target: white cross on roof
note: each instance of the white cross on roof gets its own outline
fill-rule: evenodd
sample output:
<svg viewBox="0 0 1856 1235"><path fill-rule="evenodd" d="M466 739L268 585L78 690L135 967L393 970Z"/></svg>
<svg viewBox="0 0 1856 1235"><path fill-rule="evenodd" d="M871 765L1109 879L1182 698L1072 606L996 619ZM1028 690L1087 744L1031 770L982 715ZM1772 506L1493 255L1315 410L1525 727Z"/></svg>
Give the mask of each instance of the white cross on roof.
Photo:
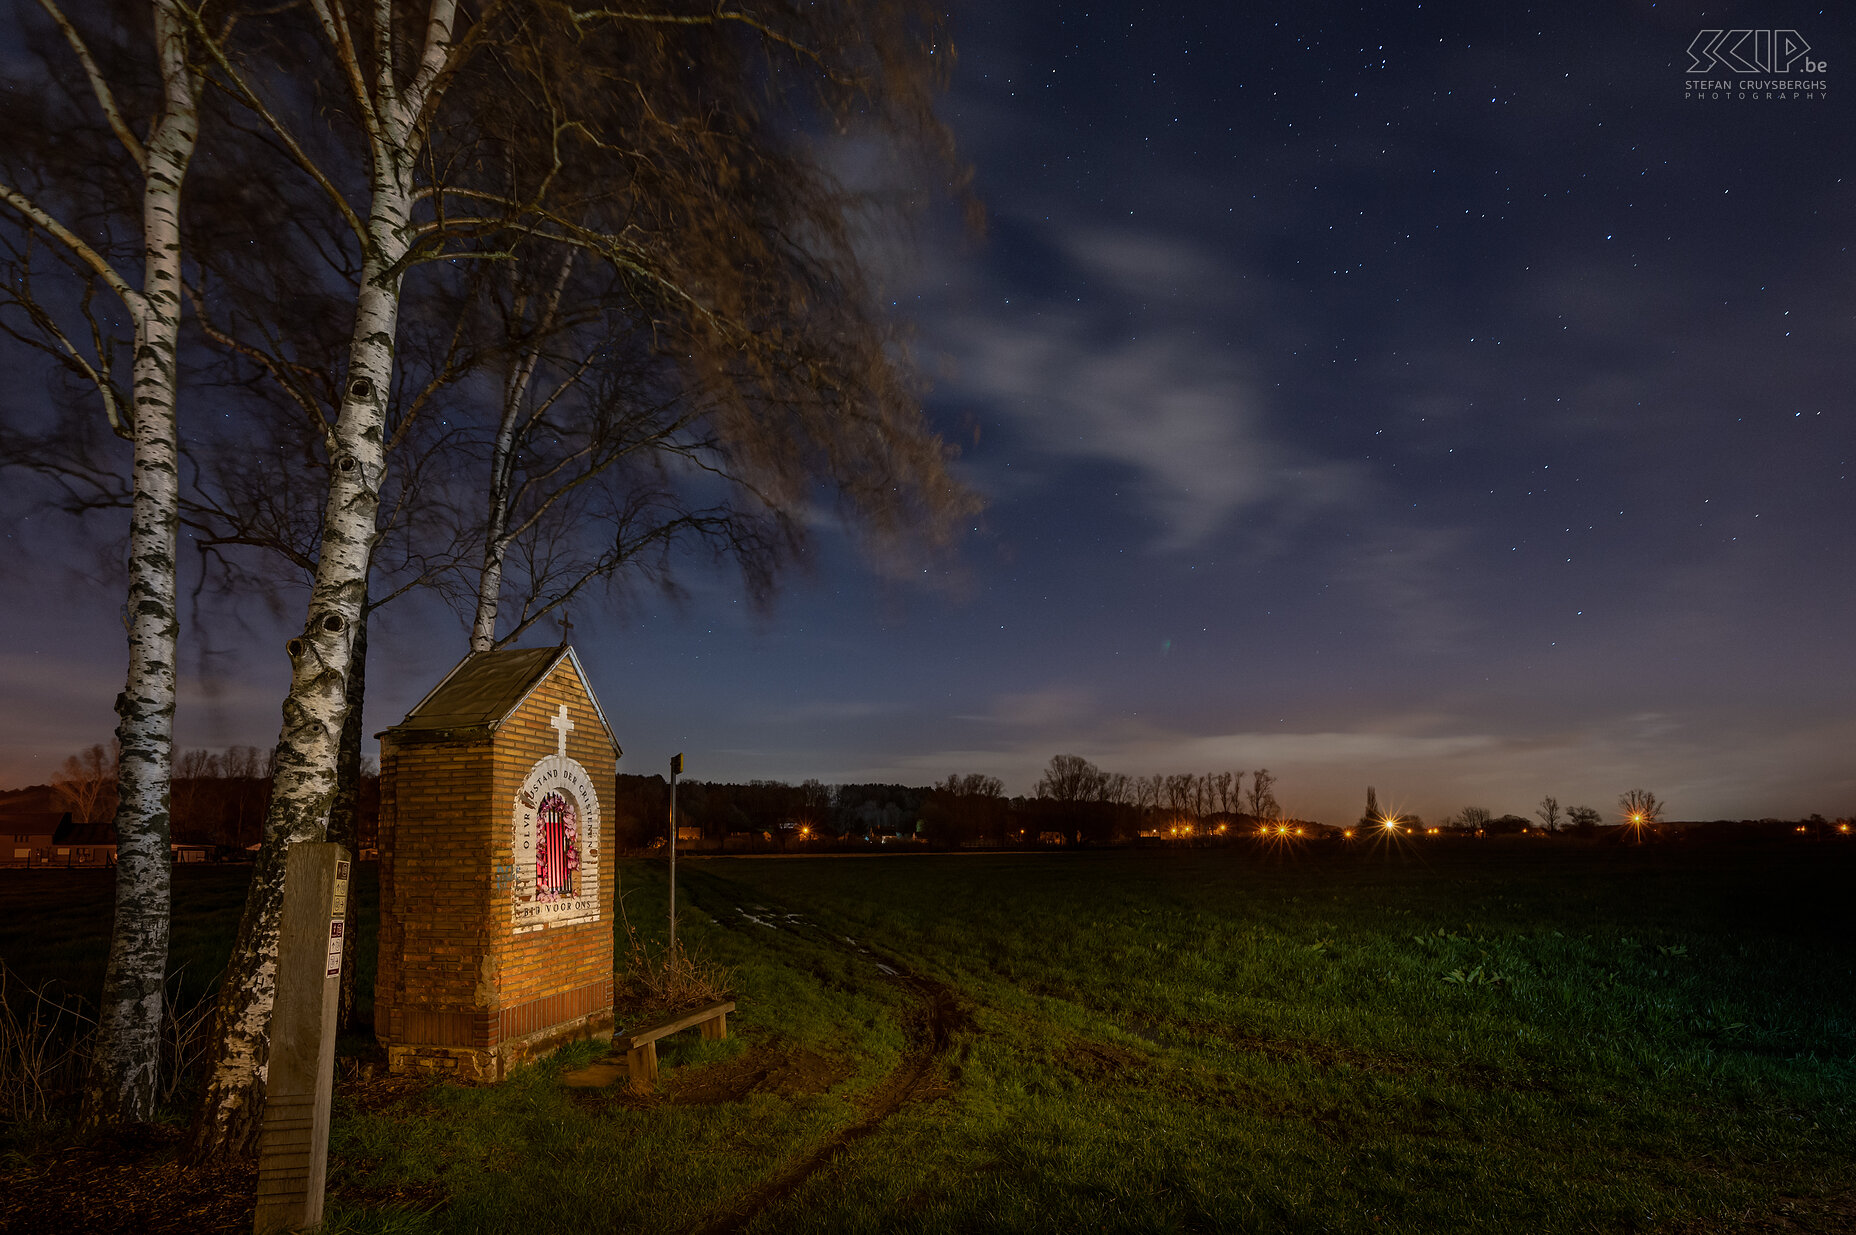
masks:
<svg viewBox="0 0 1856 1235"><path fill-rule="evenodd" d="M564 758L566 754L567 735L576 727L569 716L567 707L564 703L560 705L556 716L550 719L549 725L558 731L558 745L557 754Z"/></svg>

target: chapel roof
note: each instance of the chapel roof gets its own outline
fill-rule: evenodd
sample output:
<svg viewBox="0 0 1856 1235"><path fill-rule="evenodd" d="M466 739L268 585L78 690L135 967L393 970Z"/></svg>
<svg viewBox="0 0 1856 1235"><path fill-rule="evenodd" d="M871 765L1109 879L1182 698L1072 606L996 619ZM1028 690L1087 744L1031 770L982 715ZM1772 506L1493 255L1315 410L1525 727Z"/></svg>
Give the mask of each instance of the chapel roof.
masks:
<svg viewBox="0 0 1856 1235"><path fill-rule="evenodd" d="M498 650L468 654L390 732L493 730L509 718L562 660L570 661L615 753L620 749L585 672L571 646Z"/></svg>

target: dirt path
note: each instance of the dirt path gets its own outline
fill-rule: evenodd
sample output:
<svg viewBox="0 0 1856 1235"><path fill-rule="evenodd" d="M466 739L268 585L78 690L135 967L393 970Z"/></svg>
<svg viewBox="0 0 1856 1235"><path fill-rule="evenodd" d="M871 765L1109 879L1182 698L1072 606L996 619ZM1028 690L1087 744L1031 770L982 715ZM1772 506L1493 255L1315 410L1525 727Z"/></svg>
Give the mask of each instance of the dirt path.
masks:
<svg viewBox="0 0 1856 1235"><path fill-rule="evenodd" d="M906 1105L947 1093L939 1066L949 1051L953 1032L965 1022L965 1015L951 987L903 968L891 959L883 965L889 979L915 995L906 1026L910 1046L899 1064L864 1098L865 1113L812 1151L740 1195L723 1210L690 1229L692 1235L724 1235L742 1230L764 1211L793 1193L809 1178L826 1168L844 1148L869 1135Z"/></svg>

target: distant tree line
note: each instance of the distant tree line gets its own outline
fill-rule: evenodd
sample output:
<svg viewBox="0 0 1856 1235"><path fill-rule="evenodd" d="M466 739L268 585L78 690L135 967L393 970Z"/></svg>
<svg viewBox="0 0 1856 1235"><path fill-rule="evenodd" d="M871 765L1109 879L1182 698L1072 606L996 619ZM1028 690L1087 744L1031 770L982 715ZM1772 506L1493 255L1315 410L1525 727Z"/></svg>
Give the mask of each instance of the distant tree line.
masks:
<svg viewBox="0 0 1856 1235"><path fill-rule="evenodd" d="M1533 814L1540 822L1512 813L1496 816L1486 807L1471 804L1442 820L1439 826L1446 829L1483 834L1519 834L1538 827L1550 834L1565 831L1588 837L1594 835L1602 819L1601 812L1585 804L1562 810L1557 797L1548 794L1541 799ZM1638 788L1620 795L1618 802L1621 820L1626 827L1642 832L1654 832L1661 823L1665 806L1654 793ZM1424 825L1420 816L1382 814L1378 806L1374 789L1368 787L1366 809L1359 823L1367 827L1388 822L1415 827Z"/></svg>
<svg viewBox="0 0 1856 1235"><path fill-rule="evenodd" d="M1009 844L1059 839L1066 844L1114 842L1147 833L1202 834L1241 829L1283 817L1269 771L1137 776L1104 771L1080 756L1058 755L1051 760L1031 797L1006 797L1001 779L986 774L953 774L929 787L896 784L751 781L745 784L679 781L677 817L686 837L693 828L705 843L725 843L728 837L747 834L782 847L798 842L855 838L906 838L941 847ZM663 776L617 776L613 810L620 845L629 848L650 848L668 834L669 786Z"/></svg>
<svg viewBox="0 0 1856 1235"><path fill-rule="evenodd" d="M221 750L185 749L174 759L170 813L172 839L175 843L212 845L239 854L259 841L272 787L271 753L253 745L235 745ZM111 822L117 810L117 754L112 745L95 744L66 759L50 785L60 810L68 810L76 823ZM379 801L377 769L369 761L362 767L358 789L359 839L363 847L371 847L376 833Z"/></svg>
<svg viewBox="0 0 1856 1235"><path fill-rule="evenodd" d="M798 839L833 837L917 835L926 802L941 790L895 784L847 784L831 786L811 778L797 785L760 779L740 784L680 779L677 791L678 823L686 838L692 829L705 841L722 842L730 835L751 834L783 846ZM628 848L647 848L665 839L669 813L669 785L663 776L620 775L616 779L613 812L619 845Z"/></svg>
<svg viewBox="0 0 1856 1235"><path fill-rule="evenodd" d="M1242 834L1285 821L1270 771L1131 776L1103 771L1082 756L1060 755L1051 759L1031 796L1006 797L1000 778L983 774L952 775L933 785L756 781L737 783L679 781L679 818L687 841L691 829L708 845L747 837L777 846L856 839L909 838L937 847L1021 844L1061 838L1062 844L1111 844L1144 835L1191 837ZM234 855L259 842L271 785L270 753L242 744L221 750L187 749L176 758L172 805L173 839L179 843L213 845ZM80 823L109 821L116 810L117 755L112 745L95 744L66 759L50 785L53 801ZM617 775L611 808L620 847L637 850L661 845L668 831L669 787L663 776ZM1492 835L1517 834L1532 828L1591 837L1604 819L1592 806L1563 807L1550 795L1542 798L1532 820L1471 804L1438 822L1444 830ZM1683 826L1695 836L1747 839L1802 833L1814 839L1850 835L1852 821L1813 815L1803 820L1720 820ZM1626 839L1663 837L1664 803L1650 791L1635 788L1618 797L1620 833ZM379 808L379 777L370 759L360 771L359 845L373 847ZM1422 816L1382 809L1371 786L1359 826L1425 827Z"/></svg>

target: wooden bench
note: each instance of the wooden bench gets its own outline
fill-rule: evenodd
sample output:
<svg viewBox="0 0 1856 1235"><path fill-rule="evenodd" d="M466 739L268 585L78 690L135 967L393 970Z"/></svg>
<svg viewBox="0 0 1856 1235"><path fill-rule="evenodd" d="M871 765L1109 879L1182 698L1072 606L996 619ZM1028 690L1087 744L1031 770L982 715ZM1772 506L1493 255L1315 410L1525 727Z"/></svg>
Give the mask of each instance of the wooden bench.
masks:
<svg viewBox="0 0 1856 1235"><path fill-rule="evenodd" d="M622 1047L627 1053L627 1067L631 1089L638 1092L652 1092L658 1073L656 1043L658 1039L694 1026L700 1026L702 1038L706 1040L721 1040L726 1038L726 1016L737 1008L733 1001L717 1001L679 1015L672 1019L622 1035L616 1035L613 1041L615 1051Z"/></svg>

